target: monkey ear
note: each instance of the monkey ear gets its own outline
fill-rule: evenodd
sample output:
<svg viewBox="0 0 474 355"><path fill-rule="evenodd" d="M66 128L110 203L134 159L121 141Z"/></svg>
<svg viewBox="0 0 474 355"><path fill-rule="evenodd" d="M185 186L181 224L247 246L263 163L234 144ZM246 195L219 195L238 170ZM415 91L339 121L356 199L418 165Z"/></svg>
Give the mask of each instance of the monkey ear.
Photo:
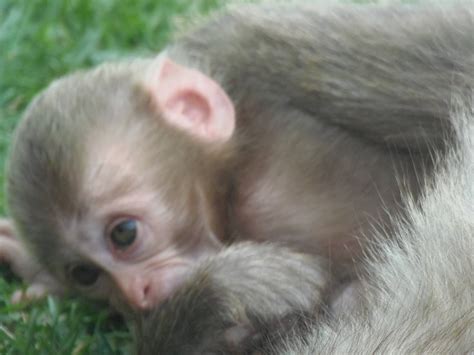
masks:
<svg viewBox="0 0 474 355"><path fill-rule="evenodd" d="M151 93L166 121L174 126L187 132L192 135L209 142L218 141L226 141L232 136L235 126L235 112L233 104L223 89L215 81L198 71L178 64L167 58L158 58L157 69L152 76Z"/></svg>

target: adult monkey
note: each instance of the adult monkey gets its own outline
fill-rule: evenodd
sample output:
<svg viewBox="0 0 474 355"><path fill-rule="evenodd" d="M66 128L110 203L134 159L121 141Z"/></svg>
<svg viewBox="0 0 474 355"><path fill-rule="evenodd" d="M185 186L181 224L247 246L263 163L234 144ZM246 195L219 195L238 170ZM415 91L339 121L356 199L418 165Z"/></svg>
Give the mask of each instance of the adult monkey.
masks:
<svg viewBox="0 0 474 355"><path fill-rule="evenodd" d="M11 154L8 175L9 208L19 232L46 272L39 273L61 286L71 287L92 296L110 298L111 302L145 309L166 299L187 276L194 263L210 255L234 238L277 241L330 259L338 277L353 269L344 265L359 255L361 242L353 236L368 233L371 224L385 224L388 215L399 208L401 189L417 195L424 170L430 171L431 148L442 149L450 130L449 98L454 87L462 92L473 83L473 9L471 4L443 6L350 6L325 8L302 5L261 5L245 6L217 16L173 44L157 59L108 64L58 80L33 101L18 129ZM37 272L27 258L14 258L23 246L9 237L8 244L3 250L17 269ZM43 291L33 278L33 286Z"/></svg>

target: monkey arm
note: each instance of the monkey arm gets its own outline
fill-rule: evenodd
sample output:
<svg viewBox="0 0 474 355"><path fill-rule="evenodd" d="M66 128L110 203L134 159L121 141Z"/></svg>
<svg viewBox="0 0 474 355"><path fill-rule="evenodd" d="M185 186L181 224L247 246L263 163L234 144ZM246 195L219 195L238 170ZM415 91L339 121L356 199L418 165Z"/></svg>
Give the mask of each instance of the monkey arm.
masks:
<svg viewBox="0 0 474 355"><path fill-rule="evenodd" d="M17 290L12 296L13 303L41 298L47 294L60 294L64 292L63 286L38 263L23 244L16 238L16 234L13 226L10 220L6 219L0 219L0 261L9 264L13 272L29 285L25 290Z"/></svg>
<svg viewBox="0 0 474 355"><path fill-rule="evenodd" d="M294 329L314 307L318 306L328 284L328 278L321 265L321 260L273 246L249 243L243 243L228 248L201 264L183 287L171 298L150 314L137 317L138 354L162 354L245 353L257 349L264 340L276 331L276 324L282 332Z"/></svg>

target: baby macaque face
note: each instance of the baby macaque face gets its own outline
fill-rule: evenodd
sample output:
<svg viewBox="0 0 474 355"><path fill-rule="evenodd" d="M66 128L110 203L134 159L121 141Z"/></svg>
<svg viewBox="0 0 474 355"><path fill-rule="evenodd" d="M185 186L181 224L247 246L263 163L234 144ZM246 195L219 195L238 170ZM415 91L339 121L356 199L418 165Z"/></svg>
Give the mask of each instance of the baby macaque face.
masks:
<svg viewBox="0 0 474 355"><path fill-rule="evenodd" d="M30 239L33 251L39 254L39 258L58 279L92 297L109 299L115 304L125 303L135 308L148 308L164 300L182 283L194 263L220 247L214 227L216 208L214 204L214 163L205 157L206 146L222 146L232 135L234 127L234 108L227 95L214 81L198 71L181 66L163 57L154 60L126 63L101 67L58 80L47 89L32 103L18 131L10 166L10 202L12 214L26 240ZM21 142L29 142L27 152Z"/></svg>

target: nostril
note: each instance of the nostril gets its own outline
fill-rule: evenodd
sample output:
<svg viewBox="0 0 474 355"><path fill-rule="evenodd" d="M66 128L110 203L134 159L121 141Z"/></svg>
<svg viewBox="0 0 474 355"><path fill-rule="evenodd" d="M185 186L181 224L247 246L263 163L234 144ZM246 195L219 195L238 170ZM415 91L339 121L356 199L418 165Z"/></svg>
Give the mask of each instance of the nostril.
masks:
<svg viewBox="0 0 474 355"><path fill-rule="evenodd" d="M151 287L150 283L146 283L146 284L142 286L141 291L141 307L144 308L148 308L150 305L151 307L151 298L150 300L151 292Z"/></svg>
<svg viewBox="0 0 474 355"><path fill-rule="evenodd" d="M148 282L145 286L144 284L143 291L143 298L146 299L147 299L150 293L150 290L151 288L149 283Z"/></svg>

